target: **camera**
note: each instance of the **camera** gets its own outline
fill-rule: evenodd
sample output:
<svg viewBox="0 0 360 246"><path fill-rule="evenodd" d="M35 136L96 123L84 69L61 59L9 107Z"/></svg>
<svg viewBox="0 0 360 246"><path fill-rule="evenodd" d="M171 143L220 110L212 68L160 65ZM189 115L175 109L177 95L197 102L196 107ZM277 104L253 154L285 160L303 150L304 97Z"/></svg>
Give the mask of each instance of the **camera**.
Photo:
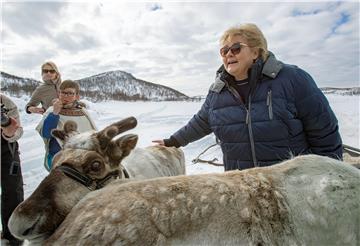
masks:
<svg viewBox="0 0 360 246"><path fill-rule="evenodd" d="M7 114L9 111L5 106L4 104L1 104L1 127L6 127L10 125L11 124L11 120L8 116Z"/></svg>

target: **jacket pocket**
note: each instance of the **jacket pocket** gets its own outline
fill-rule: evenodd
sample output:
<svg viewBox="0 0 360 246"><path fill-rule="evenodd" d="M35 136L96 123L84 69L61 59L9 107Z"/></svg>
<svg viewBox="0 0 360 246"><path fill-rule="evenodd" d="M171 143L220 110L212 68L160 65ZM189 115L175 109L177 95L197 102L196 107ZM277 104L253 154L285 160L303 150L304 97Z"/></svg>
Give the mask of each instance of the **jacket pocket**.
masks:
<svg viewBox="0 0 360 246"><path fill-rule="evenodd" d="M267 96L267 100L266 105L267 103L268 111L269 119L271 120L273 119L273 115L272 100L272 92L273 91L269 90Z"/></svg>

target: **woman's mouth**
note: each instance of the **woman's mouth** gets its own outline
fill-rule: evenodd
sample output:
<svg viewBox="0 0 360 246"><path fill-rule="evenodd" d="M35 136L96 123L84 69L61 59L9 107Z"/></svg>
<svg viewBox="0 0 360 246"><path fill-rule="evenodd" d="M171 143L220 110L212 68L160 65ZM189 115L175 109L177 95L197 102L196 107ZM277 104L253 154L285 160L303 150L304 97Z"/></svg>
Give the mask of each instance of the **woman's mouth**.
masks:
<svg viewBox="0 0 360 246"><path fill-rule="evenodd" d="M238 63L238 61L234 60L236 61L229 61L227 65L228 67Z"/></svg>

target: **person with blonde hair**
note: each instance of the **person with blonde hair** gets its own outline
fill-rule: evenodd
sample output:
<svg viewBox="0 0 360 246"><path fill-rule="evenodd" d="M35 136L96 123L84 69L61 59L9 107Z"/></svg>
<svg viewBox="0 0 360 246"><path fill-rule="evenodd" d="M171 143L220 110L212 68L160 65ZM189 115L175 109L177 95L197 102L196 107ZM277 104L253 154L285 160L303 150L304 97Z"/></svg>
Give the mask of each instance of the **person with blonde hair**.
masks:
<svg viewBox="0 0 360 246"><path fill-rule="evenodd" d="M44 83L40 84L33 93L29 102L25 105L26 112L30 114L33 113L42 114L51 106L54 99L58 98L59 94L59 88L61 81L61 76L59 71L55 63L50 61L46 61L41 67L41 71L42 77ZM37 107L40 105L41 103L41 107Z"/></svg>
<svg viewBox="0 0 360 246"><path fill-rule="evenodd" d="M289 65L278 61L272 53L268 51L267 42L261 30L254 24L244 24L232 27L225 31L220 40L220 54L223 64L217 71L215 81L211 86L205 101L200 110L185 126L173 134L169 139L157 140L152 141L160 145L180 147L197 140L213 132L220 141L222 151L225 170L244 169L271 165L294 156L313 153L338 159L342 159L342 141L339 133L338 122L326 98L309 74L295 65Z"/></svg>

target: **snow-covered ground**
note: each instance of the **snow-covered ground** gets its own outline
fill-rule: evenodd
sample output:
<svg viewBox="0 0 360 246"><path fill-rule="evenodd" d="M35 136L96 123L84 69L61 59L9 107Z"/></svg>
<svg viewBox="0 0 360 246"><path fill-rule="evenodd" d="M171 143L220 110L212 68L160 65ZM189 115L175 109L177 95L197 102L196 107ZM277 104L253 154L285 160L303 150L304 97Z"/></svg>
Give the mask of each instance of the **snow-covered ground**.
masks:
<svg viewBox="0 0 360 246"><path fill-rule="evenodd" d="M200 109L202 102L124 102L112 101L97 103L92 103L85 100L89 107L89 111L97 126L100 129L116 121L129 116L135 116L138 121L138 127L128 132L138 134L139 138L138 147L145 147L153 144L150 140L167 138L175 131L187 123L190 118ZM21 98L12 98L20 109L21 119L24 129L24 134L19 142L20 146L24 183L25 197L29 196L47 174L47 172L43 166L44 150L44 146L39 134L35 131L35 127L42 117L39 115L29 115L24 112L24 107L29 98L25 96ZM360 147L359 132L360 125L359 96L326 95L334 111L338 118L341 132L344 143L358 148ZM215 137L211 135L202 139L183 148L186 159L187 174L193 174L213 172L222 172L224 167L218 167L206 164L193 164L191 161L207 147L215 142ZM208 151L202 157L202 159L212 159L216 157L222 162L220 148L217 146Z"/></svg>

